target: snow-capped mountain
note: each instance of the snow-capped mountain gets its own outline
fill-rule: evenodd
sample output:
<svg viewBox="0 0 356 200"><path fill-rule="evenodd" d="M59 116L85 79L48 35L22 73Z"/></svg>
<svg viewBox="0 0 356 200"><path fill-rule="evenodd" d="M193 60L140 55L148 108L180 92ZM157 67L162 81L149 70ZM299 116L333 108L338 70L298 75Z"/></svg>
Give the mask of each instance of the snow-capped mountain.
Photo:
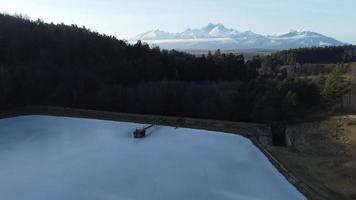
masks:
<svg viewBox="0 0 356 200"><path fill-rule="evenodd" d="M158 30L154 30L143 33L136 36L133 40L155 40L176 39L183 39L212 38L216 38L231 37L238 34L239 32L235 30L231 29L227 29L224 25L220 24L213 24L209 23L208 25L200 29L187 29L183 32L179 33L169 33L164 31Z"/></svg>
<svg viewBox="0 0 356 200"><path fill-rule="evenodd" d="M178 33L171 33L159 30L149 31L138 35L131 40L133 41L142 40L142 41L152 45L157 45L164 49L267 49L276 50L293 48L308 47L338 46L346 44L330 37L328 37L318 33L304 30L294 30L286 33L274 35L263 35L255 33L251 31L240 32L236 30L227 28L221 24L215 24L209 23L208 25L200 29L186 29L185 31Z"/></svg>

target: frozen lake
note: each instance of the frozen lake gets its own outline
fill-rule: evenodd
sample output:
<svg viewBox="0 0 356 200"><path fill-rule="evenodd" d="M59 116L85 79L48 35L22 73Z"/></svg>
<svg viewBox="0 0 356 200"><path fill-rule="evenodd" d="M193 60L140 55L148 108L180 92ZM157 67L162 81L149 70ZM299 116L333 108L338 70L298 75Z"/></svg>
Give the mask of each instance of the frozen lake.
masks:
<svg viewBox="0 0 356 200"><path fill-rule="evenodd" d="M302 200L306 198L299 192L281 175L261 152L247 139L240 136L200 130L182 128L178 129L162 126L154 128L152 133L146 139L133 139L132 132L137 128L143 127L142 124L60 117L38 116L24 116L0 120L0 199L9 200L216 200Z"/></svg>

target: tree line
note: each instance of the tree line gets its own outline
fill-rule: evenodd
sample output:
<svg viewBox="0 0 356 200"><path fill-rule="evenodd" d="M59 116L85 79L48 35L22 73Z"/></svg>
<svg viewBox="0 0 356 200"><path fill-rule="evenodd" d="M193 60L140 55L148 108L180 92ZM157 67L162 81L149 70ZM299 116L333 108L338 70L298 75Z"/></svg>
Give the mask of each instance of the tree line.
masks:
<svg viewBox="0 0 356 200"><path fill-rule="evenodd" d="M276 56L287 54L283 52L271 56L259 57L246 61L242 55L223 54L218 51L214 53L197 57L183 52L162 50L158 48L151 48L146 44L139 42L131 44L111 36L100 34L87 28L74 25L54 24L45 23L40 20L34 21L21 16L13 16L0 13L0 109L6 109L19 106L34 105L50 105L136 113L169 115L238 121L264 122L296 119L314 109L318 109L322 106L337 102L341 98L335 92L333 81L340 82L340 73L335 73L332 81L327 78L312 79L303 79L271 73L266 73L265 67L280 66L284 58ZM316 51L331 51L328 47ZM349 45L341 48L350 49ZM328 62L329 56L323 61ZM329 92L324 92L327 87Z"/></svg>
<svg viewBox="0 0 356 200"><path fill-rule="evenodd" d="M310 63L335 63L352 62L356 62L356 46L350 45L343 46L331 46L321 47L303 48L286 50L275 53L270 56L273 61L273 65L289 65L297 63L303 64Z"/></svg>

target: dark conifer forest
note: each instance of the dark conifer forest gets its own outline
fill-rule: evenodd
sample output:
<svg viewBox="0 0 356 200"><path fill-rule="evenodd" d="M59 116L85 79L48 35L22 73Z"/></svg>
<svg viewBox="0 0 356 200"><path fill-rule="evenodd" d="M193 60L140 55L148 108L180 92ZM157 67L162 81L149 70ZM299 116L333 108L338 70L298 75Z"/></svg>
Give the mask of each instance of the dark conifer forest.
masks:
<svg viewBox="0 0 356 200"><path fill-rule="evenodd" d="M336 94L337 87L347 88L348 82L341 78L340 69L332 69L322 76L315 76L322 72L313 70L313 78L298 77L288 72L283 66L301 64L343 63L356 61L356 46L349 46L297 49L278 52L269 56L257 56L247 62L242 55L223 54L218 51L202 56L194 56L183 52L162 50L158 48L152 48L140 42L133 44L105 35L94 32L87 28L74 25L48 24L40 20L33 21L20 16L0 14L0 109L8 109L21 106L38 105L47 105L113 111L134 113L168 115L237 121L258 122L285 121L297 119L315 110L324 109L338 103L346 90Z"/></svg>

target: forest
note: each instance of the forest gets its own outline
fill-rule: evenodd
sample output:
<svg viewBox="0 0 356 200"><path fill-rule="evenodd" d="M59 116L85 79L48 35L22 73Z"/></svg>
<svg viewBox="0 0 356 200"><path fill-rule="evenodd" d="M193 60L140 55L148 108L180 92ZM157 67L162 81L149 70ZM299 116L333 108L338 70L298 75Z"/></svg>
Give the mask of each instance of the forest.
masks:
<svg viewBox="0 0 356 200"><path fill-rule="evenodd" d="M351 90L351 84L342 76L345 69L339 66L326 75L307 78L296 77L284 70L281 66L310 63L344 63L356 61L356 46L349 46L295 49L278 52L268 56L257 56L247 62L242 55L224 54L218 51L199 57L184 52L162 50L157 47L153 48L139 41L135 44L130 44L115 37L97 33L85 27L61 24L45 23L41 20L34 21L22 16L0 15L0 110L32 105L47 105L134 113L167 115L236 121L257 122L293 121L315 111L323 110L339 103L343 95Z"/></svg>

